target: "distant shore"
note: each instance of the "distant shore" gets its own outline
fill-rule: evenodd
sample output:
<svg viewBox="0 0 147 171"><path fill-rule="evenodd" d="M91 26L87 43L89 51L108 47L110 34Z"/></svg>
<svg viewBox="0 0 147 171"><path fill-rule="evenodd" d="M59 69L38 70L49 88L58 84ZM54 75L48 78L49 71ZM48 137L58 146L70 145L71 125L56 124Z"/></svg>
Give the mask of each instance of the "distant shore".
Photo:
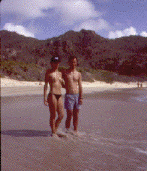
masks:
<svg viewBox="0 0 147 171"><path fill-rule="evenodd" d="M43 90L44 82L22 81L20 81L8 78L9 77L4 77L6 78L1 78L1 96L21 95L30 94L43 94ZM91 83L89 82L82 82L84 93L90 93L94 91L100 91L116 89L129 88L137 88L138 86L141 87L147 87L147 82L144 82L141 84L139 86L137 82L131 82L127 83L117 82L111 83L113 84L103 82L101 81L96 81ZM64 89L63 92L64 94Z"/></svg>

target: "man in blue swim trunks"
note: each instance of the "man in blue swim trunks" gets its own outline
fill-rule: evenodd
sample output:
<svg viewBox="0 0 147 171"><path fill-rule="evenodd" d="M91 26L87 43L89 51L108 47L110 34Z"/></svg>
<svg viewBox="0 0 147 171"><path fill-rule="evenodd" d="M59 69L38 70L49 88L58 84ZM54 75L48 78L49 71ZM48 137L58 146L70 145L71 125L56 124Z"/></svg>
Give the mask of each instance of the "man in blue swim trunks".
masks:
<svg viewBox="0 0 147 171"><path fill-rule="evenodd" d="M78 119L79 111L81 107L82 103L82 82L81 73L77 71L76 66L77 68L77 62L78 64L77 58L72 56L73 57L70 57L68 62L69 64L69 69L63 71L63 78L65 82L65 90L66 88L65 101L64 106L67 112L67 116L65 124L67 131L69 130L72 117L73 117L73 124L75 133L77 133L78 125Z"/></svg>

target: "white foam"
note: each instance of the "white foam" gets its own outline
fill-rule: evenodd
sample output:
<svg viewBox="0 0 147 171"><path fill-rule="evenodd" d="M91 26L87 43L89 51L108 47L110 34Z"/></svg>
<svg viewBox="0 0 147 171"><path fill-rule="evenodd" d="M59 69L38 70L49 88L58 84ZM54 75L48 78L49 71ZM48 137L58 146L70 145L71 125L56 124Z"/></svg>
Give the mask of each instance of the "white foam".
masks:
<svg viewBox="0 0 147 171"><path fill-rule="evenodd" d="M147 155L147 151L145 151L139 148L136 148L135 150L140 153L145 154Z"/></svg>
<svg viewBox="0 0 147 171"><path fill-rule="evenodd" d="M136 97L135 100L142 102L147 102L147 96L139 96L141 97Z"/></svg>
<svg viewBox="0 0 147 171"><path fill-rule="evenodd" d="M85 136L86 134L86 132L79 132L78 130L78 135L81 136Z"/></svg>

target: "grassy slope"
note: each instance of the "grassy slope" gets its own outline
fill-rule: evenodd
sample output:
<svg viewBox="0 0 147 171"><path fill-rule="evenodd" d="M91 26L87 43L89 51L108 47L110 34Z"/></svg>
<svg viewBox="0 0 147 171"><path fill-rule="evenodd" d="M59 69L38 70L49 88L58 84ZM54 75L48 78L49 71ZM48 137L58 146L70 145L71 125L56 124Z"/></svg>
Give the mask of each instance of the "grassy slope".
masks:
<svg viewBox="0 0 147 171"><path fill-rule="evenodd" d="M9 76L12 78L20 80L33 81L44 81L45 69L45 68L40 66L36 64L31 63L27 64L23 62L9 61L2 61L2 67L1 67L3 72L1 74L2 78L4 76ZM115 81L126 82L139 81L137 80L143 81L147 81L147 77L137 78L139 77L132 77L120 75L117 73L104 70L85 69L79 67L78 69L82 74L83 81L87 81L92 82L95 80L105 81L105 82L109 83L113 83ZM65 68L66 67L60 67L59 70L61 70Z"/></svg>

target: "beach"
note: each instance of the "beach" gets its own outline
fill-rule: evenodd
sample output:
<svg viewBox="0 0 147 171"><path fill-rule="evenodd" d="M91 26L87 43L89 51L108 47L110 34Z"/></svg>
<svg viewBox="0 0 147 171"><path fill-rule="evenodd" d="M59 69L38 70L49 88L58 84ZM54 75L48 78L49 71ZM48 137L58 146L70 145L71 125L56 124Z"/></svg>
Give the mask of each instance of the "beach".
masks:
<svg viewBox="0 0 147 171"><path fill-rule="evenodd" d="M13 96L20 95L39 94L43 94L43 90L44 82L26 81L20 81L12 79L8 78L10 77L4 77L6 78L1 78L1 96ZM82 82L82 85L84 89L84 93L89 93L101 91L108 90L116 89L129 88L136 88L138 87L138 83L136 82L123 83L119 82L115 82L111 84L110 83L106 83L101 81L96 81L91 83L89 82ZM147 87L147 81L145 82L143 82L142 85L143 88ZM62 91L64 95L65 91L64 88Z"/></svg>
<svg viewBox="0 0 147 171"><path fill-rule="evenodd" d="M143 87L139 88L137 87L137 83L129 83L131 84L119 83L109 84L102 82L87 83L83 82L84 99L83 102L79 117L79 137L75 136L69 133L64 136L65 132L64 125L66 117L66 113L58 131L61 136L57 139L51 137L49 122L49 114L48 107L44 106L43 101L43 82L16 82L18 81L7 79L9 80L1 80L1 92L2 96L1 101L1 156L2 170L5 171L9 170L28 171L52 170L83 171L113 170L121 171L126 170L131 171L147 171L147 119L146 112L147 92L146 83L143 83ZM64 96L64 89L63 91L63 98Z"/></svg>

